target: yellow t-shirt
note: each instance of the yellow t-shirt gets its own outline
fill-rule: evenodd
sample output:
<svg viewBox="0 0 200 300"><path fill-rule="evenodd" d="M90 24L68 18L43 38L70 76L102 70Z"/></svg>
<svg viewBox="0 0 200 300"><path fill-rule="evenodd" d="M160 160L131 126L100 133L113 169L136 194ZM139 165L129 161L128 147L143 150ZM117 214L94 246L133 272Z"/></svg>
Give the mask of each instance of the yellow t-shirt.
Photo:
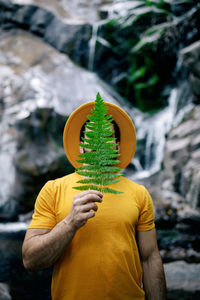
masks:
<svg viewBox="0 0 200 300"><path fill-rule="evenodd" d="M63 254L55 264L52 281L52 300L145 300L144 291L141 286L142 284L142 269L135 237L135 230L140 230L144 231L154 229L153 203L148 191L143 187L123 177L118 183L109 186L115 189L124 192L123 194L104 194L102 203L97 204L99 208L94 218L89 219L85 225L78 230ZM29 228L42 228L51 229L59 222L66 217L70 210L74 195L81 192L72 188L81 177L79 174L74 173L55 180L49 181L45 184L38 196L35 206L35 210Z"/></svg>

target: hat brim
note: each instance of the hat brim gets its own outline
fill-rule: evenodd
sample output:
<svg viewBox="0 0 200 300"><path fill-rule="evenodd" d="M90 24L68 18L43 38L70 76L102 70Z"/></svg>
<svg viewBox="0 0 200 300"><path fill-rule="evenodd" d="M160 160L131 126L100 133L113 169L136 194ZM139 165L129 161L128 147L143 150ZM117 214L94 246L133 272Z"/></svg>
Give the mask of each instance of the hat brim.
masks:
<svg viewBox="0 0 200 300"><path fill-rule="evenodd" d="M92 113L90 112L94 107L94 102L89 102L82 105L75 110L69 117L65 125L63 136L63 142L66 155L71 164L76 168L82 164L77 162L80 152L80 132L83 125L87 120L87 116ZM127 113L117 105L108 102L104 102L108 109L108 114L112 116L113 120L117 123L120 131L120 154L119 158L120 162L117 166L123 169L130 163L135 153L136 147L136 133L134 125L131 119Z"/></svg>

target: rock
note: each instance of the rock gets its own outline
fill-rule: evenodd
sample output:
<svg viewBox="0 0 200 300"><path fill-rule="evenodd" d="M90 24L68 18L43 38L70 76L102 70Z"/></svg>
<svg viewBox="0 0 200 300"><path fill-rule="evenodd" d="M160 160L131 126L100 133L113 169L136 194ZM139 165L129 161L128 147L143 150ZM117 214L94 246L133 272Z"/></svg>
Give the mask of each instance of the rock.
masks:
<svg viewBox="0 0 200 300"><path fill-rule="evenodd" d="M22 249L22 243L24 238L25 232L24 226L20 229L20 223L12 223L8 224L5 224L4 228L1 223L0 230L0 258L1 256L0 264L0 282L4 283L9 281L9 285L0 283L0 300L4 300L17 299L24 300L31 299L29 300L40 299L38 300L45 299L49 300L52 298L50 297L52 268L37 272L33 274L29 274L25 269L23 265L21 253ZM2 231L2 229L6 229ZM5 298L1 297L5 296Z"/></svg>
<svg viewBox="0 0 200 300"><path fill-rule="evenodd" d="M187 143L188 142L184 142L184 138L187 137L189 137L194 134L194 135L198 134L199 130L199 120L195 118L196 119L193 119L187 120L183 122L177 127L173 129L170 133L170 139L178 139L178 142L181 141L181 146L185 147ZM196 107L195 110L199 111L199 107ZM187 115L185 118L187 119ZM183 141L182 139L183 137ZM179 147L178 145L177 147Z"/></svg>
<svg viewBox="0 0 200 300"><path fill-rule="evenodd" d="M191 88L193 92L196 97L200 97L200 76L198 77L193 74L190 74L189 79L189 83L190 81Z"/></svg>
<svg viewBox="0 0 200 300"><path fill-rule="evenodd" d="M41 7L52 12L55 16L56 15L64 20L69 20L75 22L94 22L98 20L98 15L96 11L103 1L93 1L92 3L87 1L88 0L78 0L74 2L70 2L66 0L58 0L60 1L49 0L47 3L46 0L9 0L10 3L14 4L27 5L31 5ZM2 1L5 2L9 2L7 1Z"/></svg>
<svg viewBox="0 0 200 300"><path fill-rule="evenodd" d="M200 263L200 253L196 251L193 249L186 249L179 247L177 247L173 249L164 249L160 250L160 253L164 263L173 262L171 261L184 260L185 262L192 263Z"/></svg>
<svg viewBox="0 0 200 300"><path fill-rule="evenodd" d="M63 129L67 118L55 113L52 109L42 109L38 109L27 118L17 122L16 126L19 132L18 144L16 153L14 156L14 164L16 168L18 180L15 182L13 198L20 199L20 202L23 207L22 213L32 210L36 197L42 187L48 179L51 179L61 177L74 171L74 169L67 160L62 143L62 137Z"/></svg>
<svg viewBox="0 0 200 300"><path fill-rule="evenodd" d="M199 210L200 206L200 188L199 184L200 180L200 172L198 169L199 163L197 163L194 161L189 161L186 165L184 174L182 174L181 178L180 187L182 194L185 192L185 198L188 204L189 203L190 204L192 208L196 209L197 207Z"/></svg>
<svg viewBox="0 0 200 300"><path fill-rule="evenodd" d="M189 81L191 88L192 91L194 95L194 99L195 103L200 103L200 87L199 89L200 81L200 41L198 41L185 48L181 51L181 55L183 62L183 64L187 70L189 74Z"/></svg>
<svg viewBox="0 0 200 300"><path fill-rule="evenodd" d="M78 63L84 66L88 66L88 57L89 49L88 42L91 36L91 25L83 21L77 20L72 20L70 25L70 18L67 22L63 16L58 16L52 12L47 9L40 6L36 6L33 1L28 5L22 5L17 4L17 1L11 1L8 5L3 2L0 2L1 13L0 16L0 24L3 29L7 29L22 28L31 32L39 36L52 46L61 52L67 53L69 55ZM56 3L54 6L56 7Z"/></svg>
<svg viewBox="0 0 200 300"><path fill-rule="evenodd" d="M195 209L200 209L200 189L199 185L200 175L199 171L200 161L200 155L199 151L200 137L199 133L200 123L198 115L200 108L199 106L196 106L190 113L186 114L185 119L182 123L175 128L169 133L166 145L164 159L164 163L166 175L170 178L176 192L180 193L183 198L188 205Z"/></svg>
<svg viewBox="0 0 200 300"><path fill-rule="evenodd" d="M183 43L181 44L187 46L196 41L200 38L200 31L195 29L199 24L199 10L195 8L193 8L185 14L182 18L175 20L169 25L171 26L167 26L157 43L156 51L158 51L162 49L162 54L165 53L163 57L163 58L167 56L167 57L172 58L174 54L175 55L176 55L176 51L178 44Z"/></svg>
<svg viewBox="0 0 200 300"><path fill-rule="evenodd" d="M173 228L177 222L177 210L179 206L179 203L183 202L182 201L182 197L178 194L174 192L167 190L165 190L159 187L154 187L149 189L154 203L154 211L156 227L158 229L166 229Z"/></svg>
<svg viewBox="0 0 200 300"><path fill-rule="evenodd" d="M200 294L200 288L199 284L200 280L200 264L189 264L183 261L176 261L178 262L173 262L165 264L164 263L164 268L166 276L167 287L168 291L180 291L188 293L194 294L194 295L198 293L199 296ZM192 299L198 299L196 298L189 298ZM184 299L186 298L181 298Z"/></svg>
<svg viewBox="0 0 200 300"><path fill-rule="evenodd" d="M9 286L5 283L0 283L0 300L11 300L12 298L10 294L10 290Z"/></svg>
<svg viewBox="0 0 200 300"><path fill-rule="evenodd" d="M199 60L200 56L200 41L196 41L196 42L192 44L187 47L183 48L180 53L183 61L183 65L188 68L190 72L197 74L199 77L200 75L200 64Z"/></svg>
<svg viewBox="0 0 200 300"><path fill-rule="evenodd" d="M182 249L184 249L184 251L192 249L197 252L198 252L199 254L200 250L199 244L200 240L197 229L195 230L186 224L182 223L179 223L173 228L166 229L162 228L161 229L157 228L157 235L159 247L160 251L161 250L171 251L177 248ZM176 260L180 259L178 255Z"/></svg>
<svg viewBox="0 0 200 300"><path fill-rule="evenodd" d="M179 206L177 213L177 215L179 223L184 223L190 225L191 225L193 232L198 231L200 224L200 212L194 208L190 207L192 206L186 205L185 203L181 203L183 204Z"/></svg>

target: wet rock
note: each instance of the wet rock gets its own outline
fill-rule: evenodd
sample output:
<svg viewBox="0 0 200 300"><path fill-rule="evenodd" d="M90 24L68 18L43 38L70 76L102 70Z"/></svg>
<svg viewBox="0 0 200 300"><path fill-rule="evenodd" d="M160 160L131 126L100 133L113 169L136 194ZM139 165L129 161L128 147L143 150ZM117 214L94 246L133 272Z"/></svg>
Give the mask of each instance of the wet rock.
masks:
<svg viewBox="0 0 200 300"><path fill-rule="evenodd" d="M200 83L200 41L198 41L185 48L181 51L182 61L183 59L183 64L187 70L189 74L189 81L191 88L192 91L194 95L194 99L195 103L200 103L200 87L199 89Z"/></svg>
<svg viewBox="0 0 200 300"><path fill-rule="evenodd" d="M11 300L12 298L10 294L10 290L9 286L5 283L0 283L0 299L3 300Z"/></svg>
<svg viewBox="0 0 200 300"><path fill-rule="evenodd" d="M200 98L200 77L195 76L194 74L190 74L189 79L189 83L190 81L191 88L193 92L196 97L196 98Z"/></svg>
<svg viewBox="0 0 200 300"><path fill-rule="evenodd" d="M97 9L101 4L104 0L91 1L83 0L78 0L71 2L67 0L61 0L57 1L53 0L49 0L47 3L46 0L9 0L10 3L14 4L27 5L31 5L40 7L44 8L49 11L50 11L55 15L66 21L69 20L75 22L93 22L97 20L98 19L98 15L96 11ZM8 1L3 1L6 2Z"/></svg>
<svg viewBox="0 0 200 300"><path fill-rule="evenodd" d="M177 217L180 225L183 223L188 225L188 230L190 226L191 233L193 230L194 234L196 232L198 232L200 224L200 212L198 209L192 208L189 205L185 204L182 201L182 203L179 207L177 214Z"/></svg>
<svg viewBox="0 0 200 300"><path fill-rule="evenodd" d="M88 57L89 49L88 42L91 36L91 25L82 21L73 19L70 25L70 17L68 21L62 16L58 16L54 13L45 7L38 6L34 5L34 0L29 5L25 5L14 3L18 1L12 1L7 4L0 2L1 13L0 16L0 24L2 28L8 30L16 28L21 28L28 31L38 35L51 45L61 52L67 53L72 58L78 63L87 67L88 63ZM56 7L56 3L54 6Z"/></svg>
<svg viewBox="0 0 200 300"><path fill-rule="evenodd" d="M190 71L197 74L198 76L200 73L200 64L199 60L200 50L200 41L198 41L181 50L181 54L180 52L183 61L183 65L187 67Z"/></svg>
<svg viewBox="0 0 200 300"><path fill-rule="evenodd" d="M50 300L51 298L50 294L51 286L51 282L52 268L47 269L33 274L29 274L25 269L23 265L22 258L22 243L24 238L25 232L25 224L21 223L9 223L0 226L0 258L1 256L0 265L0 282L9 282L9 288L8 286L0 283L0 300L6 300L15 299L26 300L28 299L33 300L37 299L39 300L46 299ZM1 298L4 294L7 298Z"/></svg>
<svg viewBox="0 0 200 300"><path fill-rule="evenodd" d="M172 191L162 189L154 187L149 191L151 191L151 195L153 199L154 203L154 207L155 211L154 211L156 226L156 228L161 229L167 229L172 228L176 225L177 221L177 210L182 200L182 198L179 194L175 193Z"/></svg>
<svg viewBox="0 0 200 300"><path fill-rule="evenodd" d="M189 114L191 120L187 120L187 114L186 116L186 120L181 123L180 125L173 129L171 131L168 137L164 159L164 164L166 173L169 177L174 187L176 192L180 193L185 200L185 202L195 209L195 208L199 208L200 198L199 175L200 177L199 170L200 161L199 152L199 132L200 124L199 117L197 116L200 111L200 107L196 106Z"/></svg>
<svg viewBox="0 0 200 300"><path fill-rule="evenodd" d="M197 299L200 295L200 288L199 284L200 278L200 264L189 264L183 261L176 261L178 262L173 262L165 264L164 265L165 272L168 292L170 296L169 299L193 299ZM183 296L180 298L180 294L181 295Z"/></svg>
<svg viewBox="0 0 200 300"><path fill-rule="evenodd" d="M192 263L200 263L200 253L196 251L193 249L186 249L179 247L177 247L173 249L164 249L160 250L160 253L164 263L180 260L184 260L185 262Z"/></svg>
<svg viewBox="0 0 200 300"><path fill-rule="evenodd" d="M67 118L57 114L51 109L37 109L37 111L33 113L27 118L17 122L16 126L19 132L18 147L14 159L14 164L16 168L18 181L16 180L14 189L15 193L14 197L19 200L23 209L22 213L32 210L36 197L42 187L48 179L58 178L70 173L74 170L73 168L67 160L63 147L62 138L63 129Z"/></svg>
<svg viewBox="0 0 200 300"><path fill-rule="evenodd" d="M186 14L181 18L176 21L176 20L170 24L170 25L165 28L163 33L157 41L156 46L154 49L159 52L160 51L162 47L162 54L164 50L164 54L163 58L166 57L172 59L174 55L176 56L177 47L181 44L186 46L192 43L197 41L200 37L200 31L197 29L196 31L196 26L199 26L199 10L195 8L193 9L192 9Z"/></svg>
<svg viewBox="0 0 200 300"><path fill-rule="evenodd" d="M190 226L186 227L184 223L184 227L183 225L181 229L180 226L175 226L174 228L166 229L160 228L162 229L157 229L157 235L159 247L160 250L164 250L171 251L177 248L181 249L180 248L188 250L192 249L197 252L198 252L199 254L200 250L198 245L200 240L198 233L199 232L191 230ZM177 260L180 259L177 255Z"/></svg>

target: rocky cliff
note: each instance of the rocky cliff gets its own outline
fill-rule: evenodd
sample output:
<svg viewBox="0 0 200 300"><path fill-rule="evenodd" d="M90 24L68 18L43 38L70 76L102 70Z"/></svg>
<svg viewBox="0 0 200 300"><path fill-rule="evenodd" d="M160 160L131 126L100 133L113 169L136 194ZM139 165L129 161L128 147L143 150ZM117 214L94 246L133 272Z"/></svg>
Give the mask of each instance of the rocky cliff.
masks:
<svg viewBox="0 0 200 300"><path fill-rule="evenodd" d="M200 86L200 54L199 7L197 1L179 2L167 1L164 7L147 7L143 4L138 8L138 1L130 1L129 5L120 1L95 1L90 5L85 1L52 1L22 0L0 1L0 162L1 166L0 213L0 251L2 258L0 265L0 282L8 282L10 286L10 293L5 284L0 285L0 293L9 299L20 299L49 299L49 272L43 273L29 277L23 268L21 261L21 243L32 212L36 195L46 181L72 172L73 168L66 159L62 144L62 133L65 122L70 113L79 105L94 98L98 90L104 99L122 106L131 116L136 126L138 141L135 158L125 172L129 178L147 186L153 198L159 246L166 270L169 299L199 299L200 293L198 285L200 254L199 226L200 222ZM31 281L36 281L39 290L30 292ZM44 290L40 283L42 278L47 283ZM140 112L141 107L145 112Z"/></svg>

